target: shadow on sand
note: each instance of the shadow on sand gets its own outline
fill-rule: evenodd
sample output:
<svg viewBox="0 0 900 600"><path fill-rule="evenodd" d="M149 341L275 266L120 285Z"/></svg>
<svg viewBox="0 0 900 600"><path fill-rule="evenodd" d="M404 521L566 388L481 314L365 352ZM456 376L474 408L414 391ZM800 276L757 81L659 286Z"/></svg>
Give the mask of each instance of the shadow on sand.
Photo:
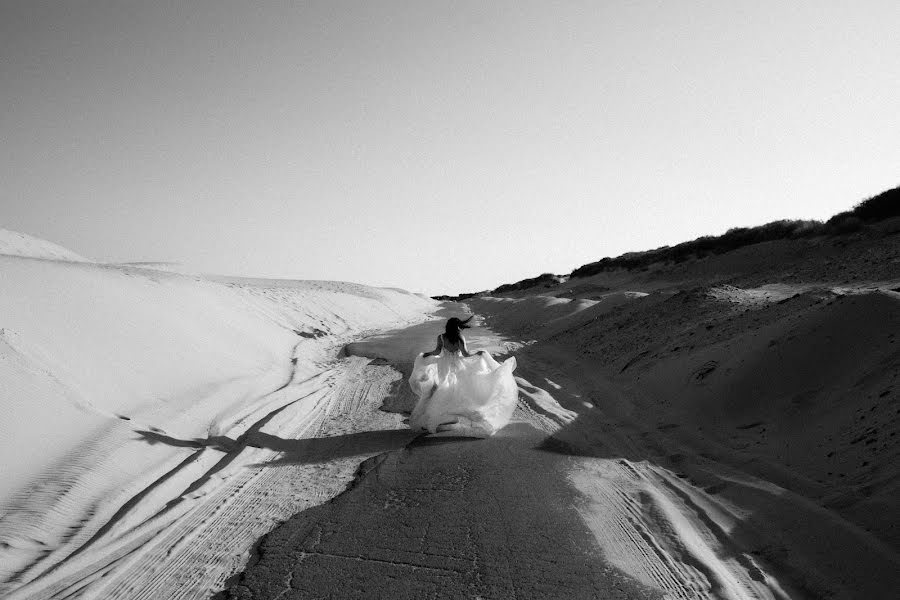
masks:
<svg viewBox="0 0 900 600"><path fill-rule="evenodd" d="M326 437L299 439L287 439L261 432L253 432L238 441L222 436L205 439L182 440L154 431L136 431L148 444L164 444L176 447L210 448L226 452L239 451L246 447L266 449L283 453L276 459L263 463L256 463L250 466L278 466L294 464L318 464L337 459L363 455L378 454L402 448L420 436L420 432L405 430L385 430L369 431Z"/></svg>
<svg viewBox="0 0 900 600"><path fill-rule="evenodd" d="M279 466L295 464L312 464L328 462L337 459L363 455L373 455L400 449L407 445L421 435L419 431L405 430L390 430L368 431L328 437L286 440L269 434L261 433L254 434L247 445L274 450L283 453L281 457L263 464L267 466Z"/></svg>

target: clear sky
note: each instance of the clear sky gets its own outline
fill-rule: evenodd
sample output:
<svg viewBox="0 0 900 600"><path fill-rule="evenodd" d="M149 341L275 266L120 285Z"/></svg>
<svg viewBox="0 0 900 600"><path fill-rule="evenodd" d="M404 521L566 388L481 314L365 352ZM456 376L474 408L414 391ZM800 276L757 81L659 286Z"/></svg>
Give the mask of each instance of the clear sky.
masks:
<svg viewBox="0 0 900 600"><path fill-rule="evenodd" d="M0 226L42 237L100 261L174 261L205 272L289 278L346 280L436 294L481 290L545 272L566 273L586 262L782 218L824 218L900 182L900 1L850 0L471 2L241 2L0 0Z"/></svg>

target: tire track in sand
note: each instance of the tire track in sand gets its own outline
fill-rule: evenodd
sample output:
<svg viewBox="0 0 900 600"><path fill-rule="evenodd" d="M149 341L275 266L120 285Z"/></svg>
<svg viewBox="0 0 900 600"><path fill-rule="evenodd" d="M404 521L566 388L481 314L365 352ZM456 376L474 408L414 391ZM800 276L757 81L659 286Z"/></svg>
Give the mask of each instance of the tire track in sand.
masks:
<svg viewBox="0 0 900 600"><path fill-rule="evenodd" d="M415 435L401 430L400 417L378 411L381 401L400 374L390 366L370 365L365 359L347 358L329 364L323 376L304 386L288 387L279 391L299 398L250 426L235 447L219 449L214 445L196 450L196 456L208 455L207 466L158 512L121 530L111 526L81 552L12 593L10 599L27 598L194 598L207 596L224 587L229 577L246 563L255 542L279 522L296 513L319 504L342 492L363 459L407 443Z"/></svg>
<svg viewBox="0 0 900 600"><path fill-rule="evenodd" d="M541 369L553 375L570 402L590 398L589 409L568 423L552 440L556 451L573 457L568 479L582 493L577 508L610 562L646 585L660 590L671 600L715 599L734 600L779 600L789 597L777 580L751 555L736 544L727 533L729 526L739 521L739 516L709 494L651 460L653 453L644 447L639 429L595 408L596 399L619 392L604 382L578 371L578 363L563 352L558 357L530 354L532 370Z"/></svg>

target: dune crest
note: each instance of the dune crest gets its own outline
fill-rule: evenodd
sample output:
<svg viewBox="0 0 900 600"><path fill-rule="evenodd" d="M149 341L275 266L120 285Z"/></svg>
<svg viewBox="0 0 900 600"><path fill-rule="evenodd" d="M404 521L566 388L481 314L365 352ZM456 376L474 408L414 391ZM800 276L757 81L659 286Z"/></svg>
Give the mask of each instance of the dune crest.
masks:
<svg viewBox="0 0 900 600"><path fill-rule="evenodd" d="M27 234L0 228L0 255L4 255L78 262L91 262L74 252L56 244Z"/></svg>

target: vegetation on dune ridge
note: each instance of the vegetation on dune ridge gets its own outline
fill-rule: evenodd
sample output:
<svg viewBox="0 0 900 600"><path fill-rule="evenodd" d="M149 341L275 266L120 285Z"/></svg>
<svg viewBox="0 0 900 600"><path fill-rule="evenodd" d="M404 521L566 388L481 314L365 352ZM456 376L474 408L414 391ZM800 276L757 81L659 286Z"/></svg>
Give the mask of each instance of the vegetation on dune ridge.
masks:
<svg viewBox="0 0 900 600"><path fill-rule="evenodd" d="M445 301L448 300L459 301L478 296L492 294L496 294L525 289L529 289L541 286L549 288L555 286L568 280L568 276L558 275L550 273L545 273L536 277L525 279L515 283L502 285L492 290L486 290L479 292L465 293L454 296L447 295L433 296L432 299Z"/></svg>
<svg viewBox="0 0 900 600"><path fill-rule="evenodd" d="M492 290L449 296L433 296L438 300L462 300L481 295L502 293L540 287L554 287L569 278L581 278L608 271L641 269L656 263L679 263L689 259L721 254L747 246L770 241L809 238L817 236L847 234L862 230L869 224L900 216L900 187L896 187L857 203L851 210L838 213L825 222L814 220L781 220L754 227L735 227L718 236L705 236L673 246L665 246L652 250L626 253L614 258L609 257L575 268L569 276L548 273L509 284L502 285Z"/></svg>
<svg viewBox="0 0 900 600"><path fill-rule="evenodd" d="M491 291L494 293L501 293L536 287L542 285L552 287L567 280L568 276L562 276L549 273L545 273L536 277L523 280L515 283L502 285Z"/></svg>
<svg viewBox="0 0 900 600"><path fill-rule="evenodd" d="M690 258L700 258L713 254L721 254L742 247L762 242L786 239L794 239L819 235L824 224L818 221L782 220L751 228L733 228L719 236L705 236L670 247L666 246L648 251L627 253L615 258L608 257L575 269L570 276L575 278L585 277L608 270L625 269L629 270L638 269L660 262L680 263Z"/></svg>
<svg viewBox="0 0 900 600"><path fill-rule="evenodd" d="M575 278L585 277L605 271L620 269L634 270L656 263L665 262L679 263L691 258L700 258L713 254L722 254L742 247L769 241L804 238L825 235L839 235L860 230L867 224L900 215L900 186L860 202L852 209L833 216L826 222L811 220L781 220L750 228L743 227L733 228L718 236L704 236L688 242L647 251L626 253L616 258L608 258L576 268L570 275Z"/></svg>
<svg viewBox="0 0 900 600"><path fill-rule="evenodd" d="M896 187L858 203L852 210L839 213L828 220L825 225L826 227L839 228L846 225L849 220L856 220L857 224L876 222L890 218L900 216L900 187Z"/></svg>

